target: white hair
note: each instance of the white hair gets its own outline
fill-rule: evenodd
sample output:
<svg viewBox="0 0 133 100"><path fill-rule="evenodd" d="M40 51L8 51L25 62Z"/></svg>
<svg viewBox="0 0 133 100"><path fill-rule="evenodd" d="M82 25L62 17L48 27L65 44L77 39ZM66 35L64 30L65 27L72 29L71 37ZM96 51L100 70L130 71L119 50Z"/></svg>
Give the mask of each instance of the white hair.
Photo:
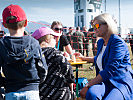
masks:
<svg viewBox="0 0 133 100"><path fill-rule="evenodd" d="M94 21L97 20L104 23L107 23L108 29L108 31L112 33L113 34L117 34L118 31L117 26L116 20L114 20L114 19L110 14L106 13L102 14L101 14L95 17L94 20Z"/></svg>

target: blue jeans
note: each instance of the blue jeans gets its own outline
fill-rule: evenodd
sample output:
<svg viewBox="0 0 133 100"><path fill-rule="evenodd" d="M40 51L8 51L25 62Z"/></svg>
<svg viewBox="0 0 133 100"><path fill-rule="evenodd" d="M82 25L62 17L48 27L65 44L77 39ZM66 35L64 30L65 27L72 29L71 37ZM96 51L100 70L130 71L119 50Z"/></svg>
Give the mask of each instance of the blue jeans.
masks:
<svg viewBox="0 0 133 100"><path fill-rule="evenodd" d="M6 93L5 96L5 100L40 100L39 95L39 91L24 91L20 92L14 92Z"/></svg>
<svg viewBox="0 0 133 100"><path fill-rule="evenodd" d="M104 83L100 84L99 84L91 86L88 90L86 94L86 100L124 100L124 98L121 92L116 88L112 85L110 84L105 85Z"/></svg>

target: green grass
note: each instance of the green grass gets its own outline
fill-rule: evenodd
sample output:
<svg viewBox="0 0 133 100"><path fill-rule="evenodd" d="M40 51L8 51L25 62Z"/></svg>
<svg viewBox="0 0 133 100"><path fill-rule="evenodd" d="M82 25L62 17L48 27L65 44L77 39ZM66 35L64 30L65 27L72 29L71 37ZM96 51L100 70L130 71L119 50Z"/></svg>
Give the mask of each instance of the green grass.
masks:
<svg viewBox="0 0 133 100"><path fill-rule="evenodd" d="M94 79L96 75L95 68L93 71L88 68L93 64L91 63L87 63L89 64L84 64L82 68L79 68L78 75L78 77L84 77L88 79L89 80L93 79L93 77ZM127 44L129 49L130 55L131 60L133 58L130 46L130 44ZM92 56L94 55L92 55L92 51L91 49L89 55ZM133 70L133 61L131 61L132 67ZM74 72L75 78L76 76L76 72ZM73 70L75 70L75 67L73 67Z"/></svg>
<svg viewBox="0 0 133 100"><path fill-rule="evenodd" d="M94 78L96 74L95 69L93 71L88 68L93 64L91 64L87 63L89 64L84 64L82 68L78 68L78 77L84 77L88 79L89 80L93 79ZM75 77L76 77L76 70L74 73ZM72 68L75 70L75 67Z"/></svg>

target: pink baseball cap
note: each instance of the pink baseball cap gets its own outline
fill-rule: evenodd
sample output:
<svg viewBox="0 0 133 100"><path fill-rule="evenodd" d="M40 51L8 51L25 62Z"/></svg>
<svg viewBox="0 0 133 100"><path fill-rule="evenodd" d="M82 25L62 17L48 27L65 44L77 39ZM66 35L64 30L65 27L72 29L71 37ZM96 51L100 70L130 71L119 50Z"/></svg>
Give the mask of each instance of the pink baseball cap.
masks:
<svg viewBox="0 0 133 100"><path fill-rule="evenodd" d="M42 27L38 29L31 35L36 39L38 39L46 35L50 34L56 36L61 36L61 34L60 33L56 33L51 29L47 27Z"/></svg>
<svg viewBox="0 0 133 100"><path fill-rule="evenodd" d="M26 15L24 11L19 5L14 5L12 4L8 6L4 9L2 14L3 18L3 23L5 24L6 23L10 23L19 22L27 19Z"/></svg>

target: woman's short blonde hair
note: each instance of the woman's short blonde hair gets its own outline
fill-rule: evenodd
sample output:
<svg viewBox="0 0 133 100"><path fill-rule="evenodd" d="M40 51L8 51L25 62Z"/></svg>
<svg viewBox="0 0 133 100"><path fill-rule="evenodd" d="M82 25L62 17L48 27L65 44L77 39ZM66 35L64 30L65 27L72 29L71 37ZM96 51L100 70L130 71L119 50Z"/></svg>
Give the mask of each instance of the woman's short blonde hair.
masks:
<svg viewBox="0 0 133 100"><path fill-rule="evenodd" d="M103 23L107 23L108 29L108 31L112 33L113 34L117 34L118 30L117 27L117 23L116 22L110 14L106 13L102 14L101 14L95 17L94 20L94 21L97 20Z"/></svg>

